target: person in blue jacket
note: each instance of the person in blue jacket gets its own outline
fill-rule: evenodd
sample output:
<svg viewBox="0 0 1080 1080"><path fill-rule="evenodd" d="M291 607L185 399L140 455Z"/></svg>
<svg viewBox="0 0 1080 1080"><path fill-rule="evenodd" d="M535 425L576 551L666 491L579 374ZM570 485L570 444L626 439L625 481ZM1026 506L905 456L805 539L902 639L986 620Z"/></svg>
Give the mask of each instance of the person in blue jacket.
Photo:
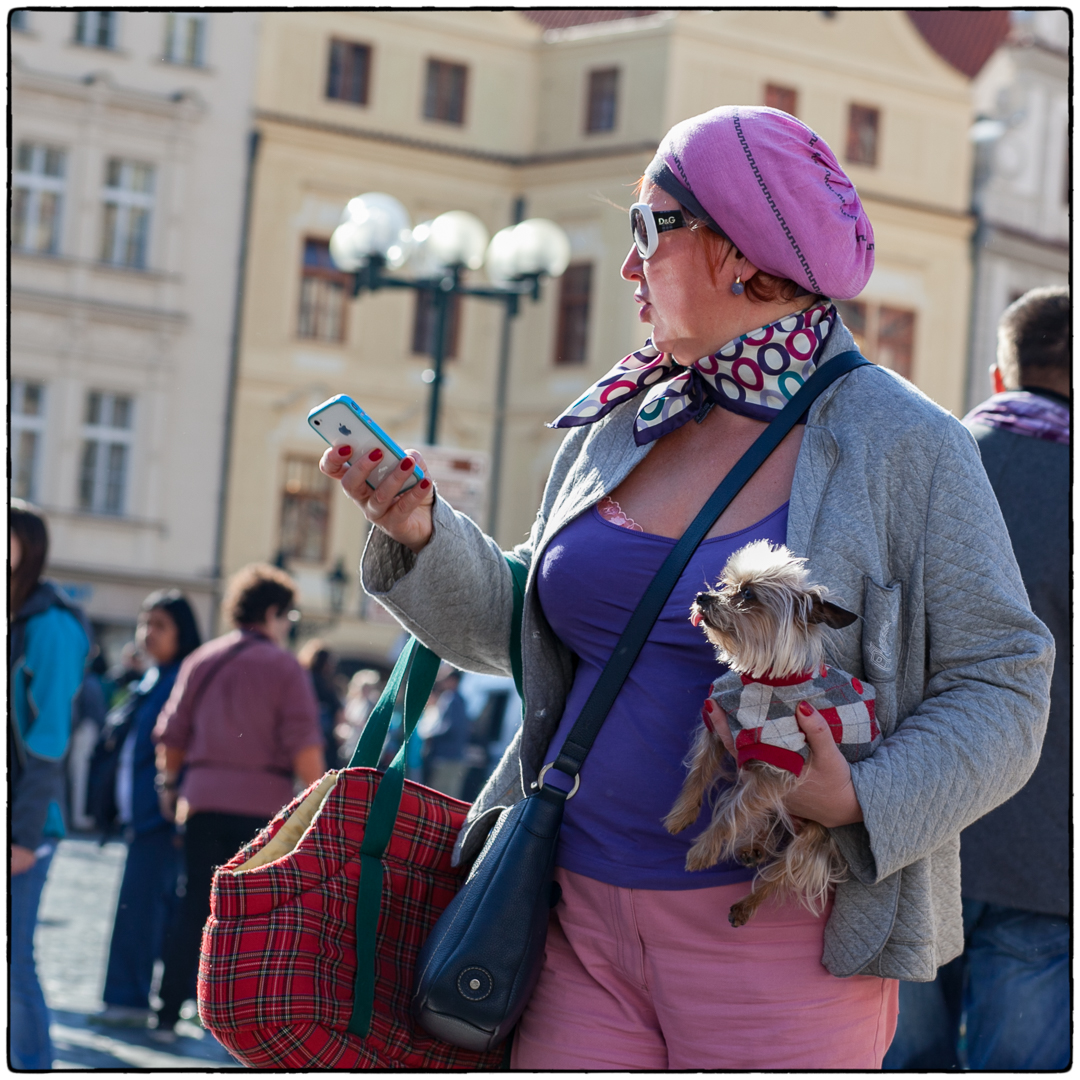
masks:
<svg viewBox="0 0 1080 1080"><path fill-rule="evenodd" d="M14 615L9 629L10 695L8 744L11 845L10 852L10 1062L14 1069L50 1069L52 1065L49 1013L36 972L33 944L41 896L58 839L65 835L61 808L65 788L64 761L71 733L73 699L81 686L92 634L84 615L52 582L41 580L48 553L48 529L43 515L22 500L12 500L9 516L10 548L9 610Z"/></svg>
<svg viewBox="0 0 1080 1080"><path fill-rule="evenodd" d="M155 782L155 749L151 736L160 711L172 691L181 662L202 643L190 602L177 590L160 590L145 598L136 631L139 649L153 663L129 697L112 716L127 724L116 775L114 799L117 821L129 846L114 922L103 994L106 1009L94 1019L104 1024L144 1026L153 1014L149 999L154 963L162 954L166 929L175 908L176 886L182 863L182 845L174 824L161 816Z"/></svg>

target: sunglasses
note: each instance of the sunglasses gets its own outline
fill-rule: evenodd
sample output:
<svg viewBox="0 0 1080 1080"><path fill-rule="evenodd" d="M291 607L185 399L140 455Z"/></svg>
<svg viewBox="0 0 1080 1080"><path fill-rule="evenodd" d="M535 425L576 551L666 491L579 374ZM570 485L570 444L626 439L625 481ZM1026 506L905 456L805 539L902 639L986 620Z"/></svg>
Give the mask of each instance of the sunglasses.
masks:
<svg viewBox="0 0 1080 1080"><path fill-rule="evenodd" d="M687 223L681 210L656 211L644 203L636 203L631 206L629 213L633 239L641 259L650 258L657 250L660 233L684 227Z"/></svg>

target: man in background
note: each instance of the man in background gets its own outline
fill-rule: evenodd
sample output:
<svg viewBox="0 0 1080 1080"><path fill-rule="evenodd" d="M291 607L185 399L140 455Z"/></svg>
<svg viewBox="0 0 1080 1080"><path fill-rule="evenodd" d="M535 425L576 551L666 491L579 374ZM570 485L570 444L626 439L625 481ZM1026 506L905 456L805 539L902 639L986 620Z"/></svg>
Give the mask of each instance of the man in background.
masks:
<svg viewBox="0 0 1080 1080"><path fill-rule="evenodd" d="M210 895L214 868L226 862L294 797L294 776L305 789L325 773L324 743L315 696L308 675L287 648L296 583L279 568L255 563L238 571L229 581L221 611L237 629L195 649L181 664L174 687L158 718L152 737L157 745L157 786L162 817L183 825L186 891L165 952L157 1024L150 1037L167 1044L176 1041L175 1026L197 972L202 929L210 912Z"/></svg>
<svg viewBox="0 0 1080 1080"><path fill-rule="evenodd" d="M1048 725L1039 765L1022 791L961 833L961 853L965 951L928 984L901 983L898 1035L883 1064L892 1069L1061 1070L1070 1062L1070 940L1069 829L1071 730L1070 540L1069 535L1070 470L1071 304L1067 287L1033 289L1008 307L999 324L997 362L991 370L995 393L963 419L977 442L1006 524L1033 611L1053 633L1056 645Z"/></svg>

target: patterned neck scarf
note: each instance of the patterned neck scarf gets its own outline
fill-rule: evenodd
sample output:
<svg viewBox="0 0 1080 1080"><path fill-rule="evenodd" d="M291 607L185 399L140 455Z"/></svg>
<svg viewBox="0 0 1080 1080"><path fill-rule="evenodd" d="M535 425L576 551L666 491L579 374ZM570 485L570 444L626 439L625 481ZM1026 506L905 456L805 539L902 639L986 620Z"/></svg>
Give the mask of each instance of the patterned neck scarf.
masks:
<svg viewBox="0 0 1080 1080"><path fill-rule="evenodd" d="M770 421L815 370L824 343L836 317L836 310L829 299L735 339L714 354L701 358L687 368L657 350L649 339L644 347L624 358L548 426L566 428L593 423L607 415L615 406L645 391L634 426L635 441L641 446L680 427L711 403L756 419Z"/></svg>
<svg viewBox="0 0 1080 1080"><path fill-rule="evenodd" d="M1059 401L1029 391L1017 390L996 394L977 406L963 418L965 423L974 422L1009 431L1018 435L1031 437L1066 445L1070 445L1070 408Z"/></svg>

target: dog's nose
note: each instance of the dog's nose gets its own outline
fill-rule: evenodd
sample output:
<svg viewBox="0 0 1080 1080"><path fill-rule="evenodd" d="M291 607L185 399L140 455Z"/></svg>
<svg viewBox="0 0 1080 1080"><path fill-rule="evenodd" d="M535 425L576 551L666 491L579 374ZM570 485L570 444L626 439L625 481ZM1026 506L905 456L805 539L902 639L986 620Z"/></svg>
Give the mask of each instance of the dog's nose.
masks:
<svg viewBox="0 0 1080 1080"><path fill-rule="evenodd" d="M696 595L694 603L699 604L708 603L709 597L709 593L703 592Z"/></svg>

